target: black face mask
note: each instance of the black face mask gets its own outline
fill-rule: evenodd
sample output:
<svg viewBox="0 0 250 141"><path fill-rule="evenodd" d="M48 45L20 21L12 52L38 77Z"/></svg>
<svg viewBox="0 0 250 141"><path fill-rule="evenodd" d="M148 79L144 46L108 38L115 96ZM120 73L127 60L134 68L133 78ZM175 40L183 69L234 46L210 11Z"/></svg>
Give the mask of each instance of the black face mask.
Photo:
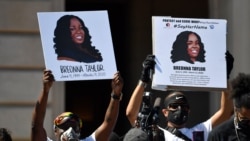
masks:
<svg viewBox="0 0 250 141"><path fill-rule="evenodd" d="M169 111L168 118L167 117L168 121L169 121L177 125L182 125L187 122L188 118L188 111L184 110L178 109L179 110Z"/></svg>
<svg viewBox="0 0 250 141"><path fill-rule="evenodd" d="M248 119L246 120L238 120L238 125L240 128L241 129L244 131L248 131L246 132L250 133L250 120Z"/></svg>

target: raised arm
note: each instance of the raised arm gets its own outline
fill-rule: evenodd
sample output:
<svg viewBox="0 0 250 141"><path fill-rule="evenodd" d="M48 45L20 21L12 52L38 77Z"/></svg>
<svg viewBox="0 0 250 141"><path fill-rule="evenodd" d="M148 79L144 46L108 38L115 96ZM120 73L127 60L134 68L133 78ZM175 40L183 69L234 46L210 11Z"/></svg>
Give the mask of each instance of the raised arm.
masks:
<svg viewBox="0 0 250 141"><path fill-rule="evenodd" d="M221 101L220 108L211 118L212 128L216 127L218 125L224 121L228 119L232 116L233 112L233 103L229 96L229 91L227 90L223 91L222 90L221 97Z"/></svg>
<svg viewBox="0 0 250 141"><path fill-rule="evenodd" d="M46 141L47 135L45 130L43 126L45 116L46 112L46 108L48 97L49 91L52 86L54 79L54 78L50 70L45 70L43 74L43 88L41 92L38 100L37 101L33 111L32 118L32 122L31 137L31 141Z"/></svg>
<svg viewBox="0 0 250 141"><path fill-rule="evenodd" d="M145 88L147 84L151 79L151 73L154 69L155 63L154 58L156 57L153 55L148 55L144 61L143 63L143 67L140 79L138 84L134 90L131 97L127 107L126 110L126 115L132 126L136 126L135 125L137 118L141 105L144 92Z"/></svg>
<svg viewBox="0 0 250 141"><path fill-rule="evenodd" d="M132 127L133 126L134 128L136 121L137 117L141 106L143 94L144 94L144 88L145 90L144 85L147 83L145 83L140 80L139 81L139 82L132 94L132 95L126 109L126 115Z"/></svg>
<svg viewBox="0 0 250 141"><path fill-rule="evenodd" d="M211 117L212 127L213 128L224 121L231 117L231 116L233 113L233 103L231 98L229 97L230 85L228 85L226 90L222 91L221 96L221 102L220 109ZM229 79L230 74L233 68L234 58L230 53L228 50L226 53L227 71L227 79Z"/></svg>
<svg viewBox="0 0 250 141"><path fill-rule="evenodd" d="M101 124L95 132L96 141L107 141L113 130L115 126L119 112L119 107L122 96L123 80L119 72L115 73L111 83L112 89L111 97L109 105L106 111L106 112L103 123Z"/></svg>

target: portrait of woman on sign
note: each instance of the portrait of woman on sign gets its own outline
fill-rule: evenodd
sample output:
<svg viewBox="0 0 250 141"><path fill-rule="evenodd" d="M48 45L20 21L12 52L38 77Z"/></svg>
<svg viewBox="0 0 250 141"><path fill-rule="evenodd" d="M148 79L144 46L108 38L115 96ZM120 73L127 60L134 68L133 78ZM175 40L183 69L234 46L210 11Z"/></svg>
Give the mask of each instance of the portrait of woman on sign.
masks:
<svg viewBox="0 0 250 141"><path fill-rule="evenodd" d="M204 45L201 40L200 36L196 33L191 31L183 31L177 35L176 39L173 44L172 46L171 55L171 59L173 63L180 61L185 61L191 64L193 64L196 62L204 63L206 61L205 58L205 54Z"/></svg>
<svg viewBox="0 0 250 141"><path fill-rule="evenodd" d="M57 22L56 27L54 31L54 37L53 39L55 52L57 55L57 60L62 60L80 62L89 63L98 62L102 62L103 60L102 56L98 49L91 45L91 36L88 29L85 25L82 19L77 16L73 15L63 15Z"/></svg>
<svg viewBox="0 0 250 141"><path fill-rule="evenodd" d="M52 70L56 81L88 80L112 79L114 74L117 70L111 33L108 14L107 10L100 10L96 11L87 11L65 12L38 12L38 20L40 33L41 37L44 60L46 69Z"/></svg>

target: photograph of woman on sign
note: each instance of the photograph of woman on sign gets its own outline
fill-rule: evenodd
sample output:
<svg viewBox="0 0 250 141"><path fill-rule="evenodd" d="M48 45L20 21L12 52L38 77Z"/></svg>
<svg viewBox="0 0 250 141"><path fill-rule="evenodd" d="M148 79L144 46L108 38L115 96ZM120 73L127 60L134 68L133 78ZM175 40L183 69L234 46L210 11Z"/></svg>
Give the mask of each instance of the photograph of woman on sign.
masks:
<svg viewBox="0 0 250 141"><path fill-rule="evenodd" d="M196 33L191 31L184 31L179 34L178 34L176 39L173 44L171 54L171 59L173 63L177 62L178 61L185 61L189 63L193 64L196 62L201 62L201 63L205 62L205 54L204 45L201 40L200 36Z"/></svg>
<svg viewBox="0 0 250 141"><path fill-rule="evenodd" d="M54 40L53 38L55 52L57 55L57 60L61 60L72 61L90 63L97 62L97 61L101 62L103 59L98 49L91 45L91 37L88 29L85 25L83 21L83 20L76 16L72 15L63 15L57 22L56 29L55 27L54 34Z"/></svg>

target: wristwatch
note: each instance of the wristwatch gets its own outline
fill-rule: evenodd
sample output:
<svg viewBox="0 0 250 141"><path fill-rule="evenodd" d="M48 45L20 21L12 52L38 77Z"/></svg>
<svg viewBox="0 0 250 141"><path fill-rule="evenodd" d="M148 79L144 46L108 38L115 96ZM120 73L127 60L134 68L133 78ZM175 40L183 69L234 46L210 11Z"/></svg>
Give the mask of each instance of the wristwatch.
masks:
<svg viewBox="0 0 250 141"><path fill-rule="evenodd" d="M119 96L114 94L115 93L111 93L111 96L113 99L121 101L122 99L123 94L122 92Z"/></svg>

